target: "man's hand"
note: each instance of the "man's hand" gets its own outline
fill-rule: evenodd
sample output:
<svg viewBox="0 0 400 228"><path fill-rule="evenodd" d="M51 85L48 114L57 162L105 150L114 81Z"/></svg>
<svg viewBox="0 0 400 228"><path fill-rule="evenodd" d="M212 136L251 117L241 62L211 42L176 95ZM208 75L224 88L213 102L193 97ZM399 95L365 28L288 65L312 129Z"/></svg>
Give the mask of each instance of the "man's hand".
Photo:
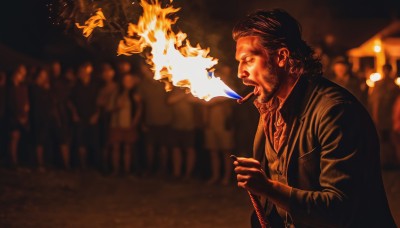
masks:
<svg viewBox="0 0 400 228"><path fill-rule="evenodd" d="M237 160L233 163L235 167L235 171L237 175L238 186L243 188L249 191L254 194L261 196L266 196L268 192L271 187L271 183L267 177L265 173L261 168L260 162L252 158L245 158L237 158Z"/></svg>

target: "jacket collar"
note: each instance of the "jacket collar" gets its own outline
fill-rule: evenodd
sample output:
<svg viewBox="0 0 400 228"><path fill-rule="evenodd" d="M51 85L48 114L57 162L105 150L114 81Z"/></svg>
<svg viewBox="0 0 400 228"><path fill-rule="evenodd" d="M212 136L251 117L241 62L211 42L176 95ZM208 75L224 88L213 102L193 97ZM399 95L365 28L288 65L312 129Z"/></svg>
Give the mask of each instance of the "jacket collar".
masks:
<svg viewBox="0 0 400 228"><path fill-rule="evenodd" d="M304 113L306 106L305 102L309 100L310 99L304 99L309 95L308 91L310 87L310 79L307 75L302 75L296 83L290 94L288 96L284 102L280 111L282 116L286 122L287 120L288 122L288 118L302 115Z"/></svg>
<svg viewBox="0 0 400 228"><path fill-rule="evenodd" d="M307 105L308 104L304 103L310 99L304 99L310 95L310 87L311 78L306 75L301 75L288 96L283 102L282 106L279 110L281 114L285 121L288 121L292 117L299 116L303 114ZM279 98L273 97L271 100L265 103L261 103L256 100L255 99L254 104L260 113L261 115L268 112L275 110L279 104L278 99Z"/></svg>

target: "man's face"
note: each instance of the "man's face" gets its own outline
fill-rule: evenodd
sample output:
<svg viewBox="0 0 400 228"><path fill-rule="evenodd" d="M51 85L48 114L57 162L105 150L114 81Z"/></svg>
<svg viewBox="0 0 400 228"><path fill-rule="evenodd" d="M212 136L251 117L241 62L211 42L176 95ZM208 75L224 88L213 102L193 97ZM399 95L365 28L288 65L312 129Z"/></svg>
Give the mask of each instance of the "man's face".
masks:
<svg viewBox="0 0 400 228"><path fill-rule="evenodd" d="M57 77L60 76L61 72L61 66L59 62L54 62L52 65L52 70L53 76Z"/></svg>
<svg viewBox="0 0 400 228"><path fill-rule="evenodd" d="M333 67L334 75L335 73L336 77L340 79L345 78L345 76L346 76L348 72L348 68L347 65L346 65L342 63L336 63Z"/></svg>
<svg viewBox="0 0 400 228"><path fill-rule="evenodd" d="M242 80L244 85L249 86L254 86L254 95L256 95L259 102L265 103L265 102L269 101L279 88L281 81L277 74L277 67L268 55L267 50L262 46L260 42L260 38L255 36L249 36L237 39L236 50L236 58L239 62L238 71L238 77Z"/></svg>

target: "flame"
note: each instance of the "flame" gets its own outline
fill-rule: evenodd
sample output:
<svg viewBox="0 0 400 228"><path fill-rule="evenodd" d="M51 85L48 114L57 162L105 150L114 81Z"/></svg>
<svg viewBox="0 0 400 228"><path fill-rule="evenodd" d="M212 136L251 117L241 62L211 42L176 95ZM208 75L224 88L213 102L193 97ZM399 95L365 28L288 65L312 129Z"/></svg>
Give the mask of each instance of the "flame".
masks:
<svg viewBox="0 0 400 228"><path fill-rule="evenodd" d="M98 27L102 27L104 26L104 22L102 21L106 20L106 19L101 9L102 8L99 8L94 15L87 20L83 26L78 24L78 23L75 24L79 29L83 29L83 34L85 37L89 37L92 33L95 28Z"/></svg>
<svg viewBox="0 0 400 228"><path fill-rule="evenodd" d="M237 99L241 97L227 86L220 78L215 76L212 71L213 67L217 64L218 60L209 56L210 49L202 49L200 45L192 46L187 38L186 34L180 31L175 33L172 28L178 18L171 15L181 10L179 8L175 8L171 5L163 8L157 0L152 4L142 0L140 4L143 9L143 13L137 24L129 23L127 35L120 43L118 49L118 55L130 55L143 52L144 48L151 48L151 54L147 56L147 62L151 65L154 72L154 79L158 80L165 79L172 83L175 86L188 88L193 95L207 101L214 97L223 96Z"/></svg>

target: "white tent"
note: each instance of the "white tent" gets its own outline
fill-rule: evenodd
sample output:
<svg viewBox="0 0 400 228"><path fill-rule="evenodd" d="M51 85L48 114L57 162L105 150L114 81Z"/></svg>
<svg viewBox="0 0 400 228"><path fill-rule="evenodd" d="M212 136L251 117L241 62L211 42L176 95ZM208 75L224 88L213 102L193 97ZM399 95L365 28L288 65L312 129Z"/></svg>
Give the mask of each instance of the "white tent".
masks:
<svg viewBox="0 0 400 228"><path fill-rule="evenodd" d="M374 58L374 71L381 73L382 67L385 63L390 63L393 67L393 72L399 72L400 69L398 69L400 62L400 20L395 20L390 24L358 47L349 50L348 53L349 58L353 65L353 70L356 71L360 70L360 59L364 57L370 57Z"/></svg>

